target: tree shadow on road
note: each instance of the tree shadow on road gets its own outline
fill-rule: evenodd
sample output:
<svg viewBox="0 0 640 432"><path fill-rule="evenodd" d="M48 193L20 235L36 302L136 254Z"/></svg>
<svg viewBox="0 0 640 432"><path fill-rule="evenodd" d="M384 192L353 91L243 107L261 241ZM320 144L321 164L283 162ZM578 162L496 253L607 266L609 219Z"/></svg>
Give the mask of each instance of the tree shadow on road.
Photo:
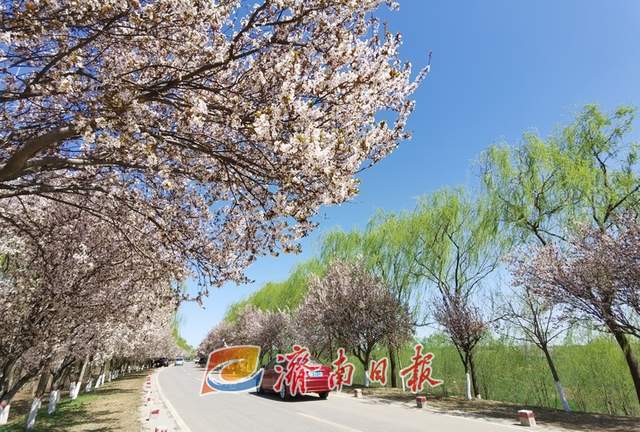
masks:
<svg viewBox="0 0 640 432"><path fill-rule="evenodd" d="M286 400L282 400L278 394L274 393L267 393L269 392L262 393L252 392L251 395L264 399L268 400L272 400L284 403L289 403L287 402L295 403L314 402L318 402L322 400L317 396L312 394L308 395L299 395L293 398L290 398Z"/></svg>
<svg viewBox="0 0 640 432"><path fill-rule="evenodd" d="M640 418L636 417L615 416L578 412L567 413L561 410L496 401L486 400L468 400L456 397L436 397L427 395L427 409L437 412L474 418L507 420L518 425L516 418L518 409L528 409L534 411L537 422L541 425L559 427L570 430L585 431L620 432L640 431ZM362 391L365 395L364 401L371 404L398 405L402 403L406 409L418 409L415 405L415 395L403 393L396 389L368 389Z"/></svg>

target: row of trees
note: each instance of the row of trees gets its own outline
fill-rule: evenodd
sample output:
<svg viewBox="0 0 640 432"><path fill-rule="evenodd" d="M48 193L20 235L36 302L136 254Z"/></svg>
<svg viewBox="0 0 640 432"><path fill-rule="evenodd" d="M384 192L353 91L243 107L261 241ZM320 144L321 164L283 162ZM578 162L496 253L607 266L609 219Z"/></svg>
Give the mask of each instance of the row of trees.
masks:
<svg viewBox="0 0 640 432"><path fill-rule="evenodd" d="M3 201L1 215L3 239L0 249L3 264L0 273L0 401L6 422L12 398L23 386L39 377L34 406L39 406L41 397L48 389L57 396L64 382L73 382L78 390L83 380L94 381L99 375L101 382L110 367L143 362L150 358L177 354L177 347L173 344L172 327L178 302L173 275L167 270L177 265L170 255L160 255L154 248L157 243L151 232L114 232L112 222L90 215L84 210L35 198ZM77 390L70 395L77 396Z"/></svg>
<svg viewBox="0 0 640 432"><path fill-rule="evenodd" d="M100 365L172 353L171 324L178 302L185 297L180 283L189 277L199 284L198 300L212 286L244 281L244 269L260 255L298 249L297 240L315 226L309 221L321 205L345 201L357 193L356 173L382 159L408 136L403 128L414 105L409 98L427 70L417 76L397 57L401 38L382 29L373 14L384 1L261 1L249 8L239 1L212 2L208 0L100 1L43 0L3 2L0 32L0 408L5 418L11 399L22 386L38 377L57 388L76 363ZM384 110L385 121L376 118Z"/></svg>
<svg viewBox="0 0 640 432"><path fill-rule="evenodd" d="M234 320L223 321L213 328L198 347L198 354L205 356L215 349L228 345L249 344L261 346L261 364L290 348L296 343L305 345L315 357L331 358L338 347L345 347L360 360L364 368L368 367L374 348L381 343L397 346L411 339L414 327L407 310L390 293L382 283L370 274L361 262L333 261L323 276L313 276L309 281L309 288L300 305L295 310L262 310L250 304L245 305L235 312Z"/></svg>
<svg viewBox="0 0 640 432"><path fill-rule="evenodd" d="M613 335L625 358L640 401L640 370L631 339L637 338L640 320L637 248L640 244L638 216L639 182L636 147L626 141L634 113L630 108L620 108L608 117L593 106L587 106L574 123L545 139L531 133L517 146L495 145L483 154L479 162L481 190L473 194L462 189L445 189L423 197L414 211L376 215L363 231L336 231L325 237L319 259L309 266L321 273L335 261L358 261L408 313L414 326L430 325L444 331L457 350L466 374L468 399L479 393L475 356L478 345L489 332L495 331L539 348L546 359L564 409L569 407L553 357L553 346L569 327L585 325ZM313 284L300 277L284 282L282 287L307 292ZM390 342L386 348L391 357L392 385L396 385L395 346ZM259 292L244 303L260 304L261 296ZM239 311L231 308L230 319Z"/></svg>

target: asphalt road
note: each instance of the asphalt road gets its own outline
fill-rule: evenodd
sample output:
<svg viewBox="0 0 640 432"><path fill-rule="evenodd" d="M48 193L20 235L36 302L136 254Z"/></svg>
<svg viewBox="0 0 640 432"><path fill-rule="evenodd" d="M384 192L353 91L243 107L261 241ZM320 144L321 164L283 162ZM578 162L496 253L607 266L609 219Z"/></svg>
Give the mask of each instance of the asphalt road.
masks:
<svg viewBox="0 0 640 432"><path fill-rule="evenodd" d="M402 432L406 431L503 432L525 429L511 424L489 422L484 420L446 415L400 405L363 399L356 399L346 394L331 393L327 401L313 396L306 396L285 402L275 395L262 396L251 393L230 394L217 393L204 396L199 396L204 370L190 362L181 367L173 366L159 370L157 378L163 396L180 419L176 419L186 432L222 431L227 432L310 432Z"/></svg>

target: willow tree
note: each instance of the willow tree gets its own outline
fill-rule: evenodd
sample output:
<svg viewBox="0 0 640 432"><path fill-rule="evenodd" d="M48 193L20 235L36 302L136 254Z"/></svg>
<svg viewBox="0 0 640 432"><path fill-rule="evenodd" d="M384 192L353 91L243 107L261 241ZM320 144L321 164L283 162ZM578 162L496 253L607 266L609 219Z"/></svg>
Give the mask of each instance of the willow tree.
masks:
<svg viewBox="0 0 640 432"><path fill-rule="evenodd" d="M319 260L313 258L295 266L287 278L282 281L270 281L265 283L260 289L244 299L231 305L227 311L225 318L226 321L232 322L236 321L242 309L246 306L250 305L265 311L274 311L285 310L292 311L296 309L303 300L309 288L309 279L313 276L322 276L325 270L325 265Z"/></svg>
<svg viewBox="0 0 640 432"><path fill-rule="evenodd" d="M496 215L488 201L481 199L473 200L463 190L443 190L423 198L414 212L403 215L403 229L409 236L411 243L407 244L415 261L417 273L431 295L433 316L449 336L457 350L465 371L467 386L466 397L472 399L471 388L475 396L479 395L474 354L475 348L487 329L487 317L483 316L476 304L479 290L488 277L498 266L506 242L499 234Z"/></svg>
<svg viewBox="0 0 640 432"><path fill-rule="evenodd" d="M595 106L589 104L573 123L545 139L533 133L525 134L522 143L515 146L495 145L481 156L481 166L483 183L505 227L523 242L535 241L543 245L556 241L564 242L568 232L583 223L592 223L602 231L611 228L614 216L627 210L637 208L640 195L640 183L637 173L637 146L628 140L628 133L632 125L635 112L631 108L621 107L608 117Z"/></svg>
<svg viewBox="0 0 640 432"><path fill-rule="evenodd" d="M634 110L624 106L609 115L603 114L596 106L588 105L575 121L547 138L543 138L533 133L525 134L522 143L516 146L492 146L482 157L483 183L501 220L501 229L509 232L523 245L546 246L555 245L561 249L570 248L567 239L571 238L576 229L590 226L604 234L616 230L616 217L628 211L637 211L640 194L640 180L637 174L637 147L629 141L628 135L634 119ZM527 314L529 319L519 322L524 333L535 334L537 329L544 328L548 314L531 315L528 311L542 311L550 307L548 301L532 293L528 284L520 284L521 297L525 299L524 309L516 312L520 315ZM535 342L543 351L563 405L568 408L560 382L560 378L547 345ZM626 335L622 334L616 338L624 351L628 343ZM529 255L529 247L523 246L520 255ZM633 372L636 367L632 362L628 365ZM554 298L558 302L563 303L561 298Z"/></svg>

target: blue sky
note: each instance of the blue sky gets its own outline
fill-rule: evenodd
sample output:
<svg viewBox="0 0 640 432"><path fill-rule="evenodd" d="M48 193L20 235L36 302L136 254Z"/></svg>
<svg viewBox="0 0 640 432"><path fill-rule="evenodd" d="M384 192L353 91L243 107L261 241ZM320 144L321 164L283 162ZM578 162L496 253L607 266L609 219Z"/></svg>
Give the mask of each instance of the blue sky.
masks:
<svg viewBox="0 0 640 432"><path fill-rule="evenodd" d="M415 95L416 108L408 125L414 139L402 144L392 155L362 175L361 193L352 201L338 206L323 208L318 218L319 228L302 242L303 254L260 258L247 272L254 283L240 286L230 285L212 290L202 309L193 302L180 306L181 332L190 344L197 345L211 327L221 320L228 306L245 297L268 281L285 279L294 265L316 253L322 234L337 227L345 229L364 226L377 209L392 211L413 208L417 197L445 186L474 185L476 181L473 166L479 155L489 144L501 142L517 143L524 131L535 130L545 135L561 125L570 122L586 103L597 103L608 112L620 104L640 106L640 0L542 0L530 1L498 0L435 1L423 0L401 0L399 12L381 12L391 30L403 34L402 58L418 68L425 64L428 51L433 50L432 71Z"/></svg>

